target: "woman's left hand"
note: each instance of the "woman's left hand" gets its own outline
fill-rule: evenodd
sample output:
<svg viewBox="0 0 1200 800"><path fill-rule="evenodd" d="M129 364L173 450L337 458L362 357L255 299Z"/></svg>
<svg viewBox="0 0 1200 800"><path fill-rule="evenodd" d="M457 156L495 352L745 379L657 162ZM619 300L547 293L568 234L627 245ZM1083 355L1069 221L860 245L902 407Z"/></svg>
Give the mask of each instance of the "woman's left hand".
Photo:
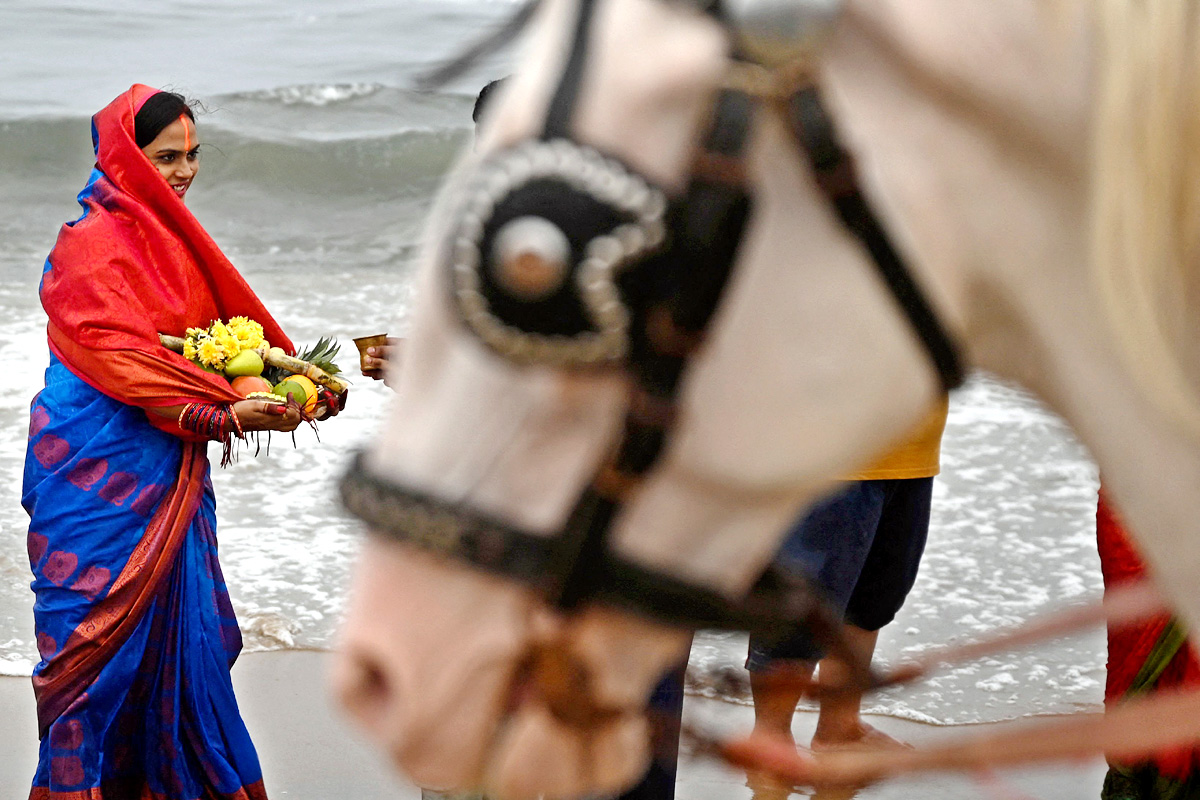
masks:
<svg viewBox="0 0 1200 800"><path fill-rule="evenodd" d="M300 411L293 406L287 406L256 399L245 399L233 404L232 412L237 415L242 431L272 431L291 432L301 423Z"/></svg>
<svg viewBox="0 0 1200 800"><path fill-rule="evenodd" d="M335 416L344 408L348 398L349 388L340 393L335 393L327 387L321 386L318 390L319 399L312 415L314 419L321 420Z"/></svg>

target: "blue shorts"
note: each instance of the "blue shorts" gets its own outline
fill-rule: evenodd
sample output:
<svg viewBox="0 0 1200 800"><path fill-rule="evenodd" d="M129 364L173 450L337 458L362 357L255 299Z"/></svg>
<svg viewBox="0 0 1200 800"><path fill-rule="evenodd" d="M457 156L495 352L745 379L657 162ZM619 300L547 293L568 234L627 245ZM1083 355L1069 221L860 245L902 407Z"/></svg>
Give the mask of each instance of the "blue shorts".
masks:
<svg viewBox="0 0 1200 800"><path fill-rule="evenodd" d="M828 601L850 624L874 632L893 620L914 583L927 538L933 477L848 482L841 490L819 502L790 531L776 556L776 564L810 578L826 591ZM786 637L772 641L752 636L746 667L751 671L761 671L774 659L817 661L824 654L802 627Z"/></svg>

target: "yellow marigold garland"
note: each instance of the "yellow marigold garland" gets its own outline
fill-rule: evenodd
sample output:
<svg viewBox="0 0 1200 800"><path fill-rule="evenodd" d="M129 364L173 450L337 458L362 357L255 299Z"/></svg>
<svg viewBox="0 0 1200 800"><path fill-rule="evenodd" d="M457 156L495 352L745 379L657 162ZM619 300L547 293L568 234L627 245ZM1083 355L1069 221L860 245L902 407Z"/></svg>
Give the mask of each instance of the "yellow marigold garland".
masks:
<svg viewBox="0 0 1200 800"><path fill-rule="evenodd" d="M261 324L242 316L231 318L228 323L215 319L208 328L188 328L185 335L183 355L190 360L210 369L223 370L228 360L244 350L255 350L268 347Z"/></svg>
<svg viewBox="0 0 1200 800"><path fill-rule="evenodd" d="M244 316L235 316L230 319L227 325L229 332L236 338L242 349L258 349L262 347L269 347L264 335L264 331L262 325Z"/></svg>

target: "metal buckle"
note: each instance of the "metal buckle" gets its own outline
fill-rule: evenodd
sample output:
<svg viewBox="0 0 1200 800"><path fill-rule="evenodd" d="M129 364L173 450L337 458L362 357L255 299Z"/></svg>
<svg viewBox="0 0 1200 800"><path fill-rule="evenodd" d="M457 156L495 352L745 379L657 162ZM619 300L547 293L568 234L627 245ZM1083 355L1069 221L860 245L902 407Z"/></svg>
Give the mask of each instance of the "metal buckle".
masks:
<svg viewBox="0 0 1200 800"><path fill-rule="evenodd" d="M737 41L738 47L745 56L768 67L777 67L798 61L811 62L829 37L844 8L844 0L721 0L722 13Z"/></svg>

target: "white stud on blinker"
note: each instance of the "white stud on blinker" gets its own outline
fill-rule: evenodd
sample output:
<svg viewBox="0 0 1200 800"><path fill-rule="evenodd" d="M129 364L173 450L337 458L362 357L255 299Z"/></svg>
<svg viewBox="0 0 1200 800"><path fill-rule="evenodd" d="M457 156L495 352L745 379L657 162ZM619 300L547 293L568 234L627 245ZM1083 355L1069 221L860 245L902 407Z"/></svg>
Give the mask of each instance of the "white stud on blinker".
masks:
<svg viewBox="0 0 1200 800"><path fill-rule="evenodd" d="M513 296L526 301L536 301L552 295L562 287L570 268L571 249L568 238L556 225L539 216L523 216L507 222L497 233L492 247L491 258L492 277L500 287Z"/></svg>

